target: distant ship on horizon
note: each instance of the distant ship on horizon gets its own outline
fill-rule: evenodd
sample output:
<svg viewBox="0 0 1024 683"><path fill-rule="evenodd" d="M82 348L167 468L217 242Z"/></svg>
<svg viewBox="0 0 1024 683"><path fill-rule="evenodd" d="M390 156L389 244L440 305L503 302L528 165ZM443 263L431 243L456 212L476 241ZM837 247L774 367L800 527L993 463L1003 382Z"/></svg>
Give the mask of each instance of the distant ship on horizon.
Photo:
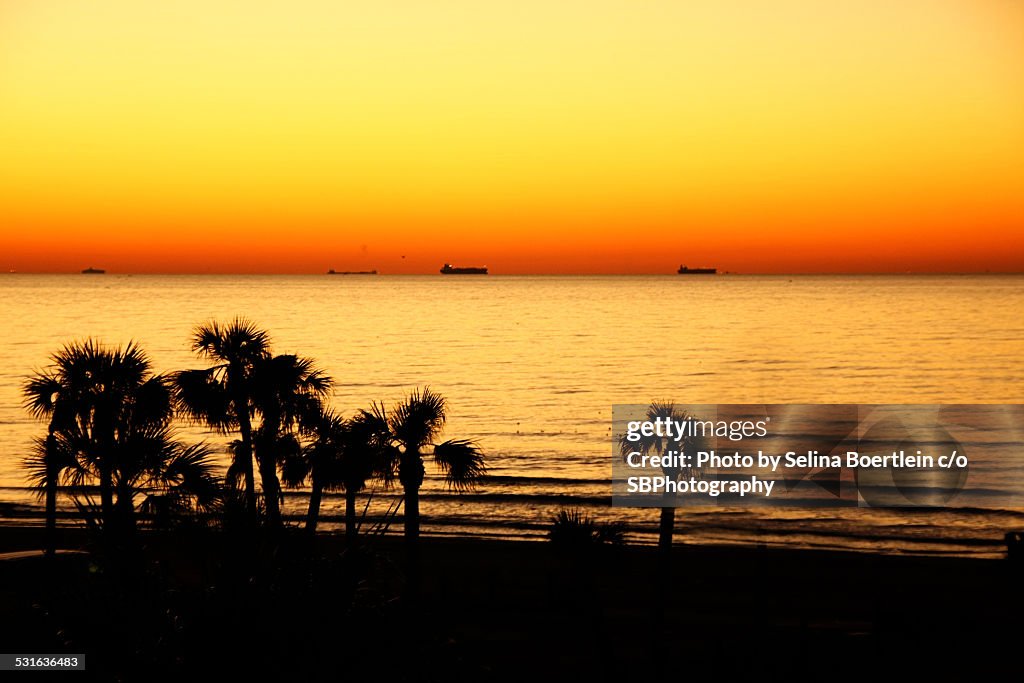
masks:
<svg viewBox="0 0 1024 683"><path fill-rule="evenodd" d="M84 274L105 274L106 271L103 269L99 269L91 267L82 270L81 273Z"/></svg>
<svg viewBox="0 0 1024 683"><path fill-rule="evenodd" d="M331 275L377 275L378 273L377 269L366 271L336 271L333 269L329 269L326 274Z"/></svg>
<svg viewBox="0 0 1024 683"><path fill-rule="evenodd" d="M486 266L480 267L457 267L447 263L439 270L441 274L449 275L453 274L460 275L484 275L488 274L488 269Z"/></svg>
<svg viewBox="0 0 1024 683"><path fill-rule="evenodd" d="M690 268L682 264L676 272L681 275L696 274L717 274L717 268L711 267Z"/></svg>

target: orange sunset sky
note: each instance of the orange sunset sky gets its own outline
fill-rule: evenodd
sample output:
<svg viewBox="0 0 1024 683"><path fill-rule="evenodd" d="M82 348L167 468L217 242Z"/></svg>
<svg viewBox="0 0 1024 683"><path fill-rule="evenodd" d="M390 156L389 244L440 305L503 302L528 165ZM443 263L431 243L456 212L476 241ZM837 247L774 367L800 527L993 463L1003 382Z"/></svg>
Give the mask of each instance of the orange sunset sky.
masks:
<svg viewBox="0 0 1024 683"><path fill-rule="evenodd" d="M442 262L489 265L493 273L654 273L702 263L737 272L1024 271L1024 3L1017 0L429 0L245 0L3 0L0 14L0 267L25 272L76 271L90 264L114 272L306 272L376 268L386 273L435 272Z"/></svg>

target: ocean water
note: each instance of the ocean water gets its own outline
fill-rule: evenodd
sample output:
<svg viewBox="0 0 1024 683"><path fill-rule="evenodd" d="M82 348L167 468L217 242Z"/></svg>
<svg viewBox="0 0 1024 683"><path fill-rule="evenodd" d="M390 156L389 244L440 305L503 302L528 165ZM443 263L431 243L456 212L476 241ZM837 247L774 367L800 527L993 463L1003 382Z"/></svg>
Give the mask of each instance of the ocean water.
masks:
<svg viewBox="0 0 1024 683"><path fill-rule="evenodd" d="M449 420L443 438L472 438L486 450L492 477L472 494L450 495L436 478L428 480L422 506L425 533L542 536L552 516L563 507L582 507L599 519L627 521L637 542L652 541L658 511L610 508L611 406L667 399L688 403L1024 403L1024 277L1014 276L386 276L103 276L9 274L0 279L0 512L19 521L35 500L25 487L20 461L34 437L46 430L21 407L20 383L65 342L90 336L111 343L140 342L160 372L204 365L189 350L189 332L199 322L245 315L270 331L277 351L311 356L337 380L332 403L345 414L379 400L391 405L413 388L428 385L449 399ZM815 509L689 509L678 514L680 542L750 543L914 553L999 554L1004 531L1024 527L1024 510L973 504L944 510ZM369 500L368 519L379 519L398 494L376 489ZM223 438L183 425L182 436L222 444ZM299 515L306 499L301 491L289 493L285 510ZM998 490L1012 470L975 484ZM323 506L329 527L341 501L330 497Z"/></svg>

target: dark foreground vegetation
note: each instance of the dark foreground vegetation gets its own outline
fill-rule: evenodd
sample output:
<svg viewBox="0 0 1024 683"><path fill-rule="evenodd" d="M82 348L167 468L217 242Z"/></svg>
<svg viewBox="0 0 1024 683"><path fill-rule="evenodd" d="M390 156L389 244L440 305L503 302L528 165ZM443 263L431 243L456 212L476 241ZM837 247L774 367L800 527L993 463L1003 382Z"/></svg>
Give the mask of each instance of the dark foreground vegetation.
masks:
<svg viewBox="0 0 1024 683"><path fill-rule="evenodd" d="M452 490L470 489L486 472L482 450L466 438L440 441L448 410L446 398L428 388L417 388L390 406L379 403L343 412L329 404L333 379L310 358L274 352L268 332L240 317L225 324L213 321L195 327L190 344L202 367L159 373L139 345L112 346L90 338L63 346L22 385L26 409L47 428L23 462L30 481L45 503L45 529L33 539L44 556L0 560L10 587L8 651L86 652L91 673L114 680L148 680L188 673L249 671L260 679L274 671L287 680L321 671L364 670L387 663L395 652L417 653L432 642L431 630L413 622L419 602L419 492L428 466L436 466ZM400 487L404 541L401 556L375 551L373 543L400 510L389 509L385 525L360 531L356 497L372 480L385 488ZM324 548L316 533L324 492L345 492L345 543ZM281 514L282 488L309 486L309 505L302 528L288 525ZM201 425L228 441L226 470L207 443L184 443L176 433L181 424ZM58 500L72 502L77 528L58 528Z"/></svg>
<svg viewBox="0 0 1024 683"><path fill-rule="evenodd" d="M1021 595L1019 569L1005 561L745 549L675 547L670 578L662 575L656 549L601 544L570 549L551 543L425 539L421 547L422 585L415 602L405 597L404 550L399 539L379 538L358 549L348 548L343 536L286 534L271 545L231 539L218 531L145 532L139 554L112 557L99 553L0 562L0 636L9 651L89 653L84 680L352 680L370 678L410 681L674 680L714 674L724 680L768 676L805 680L842 679L887 680L898 674L969 673L970 679L1019 671ZM0 533L0 551L37 544L38 530L9 528ZM83 532L63 531L62 546L88 541Z"/></svg>

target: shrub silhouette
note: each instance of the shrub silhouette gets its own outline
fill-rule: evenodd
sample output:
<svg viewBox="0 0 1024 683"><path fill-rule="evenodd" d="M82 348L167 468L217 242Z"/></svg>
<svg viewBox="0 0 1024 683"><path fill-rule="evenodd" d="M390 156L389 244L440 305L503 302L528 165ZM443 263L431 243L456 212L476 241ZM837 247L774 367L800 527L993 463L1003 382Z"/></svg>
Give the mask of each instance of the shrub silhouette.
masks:
<svg viewBox="0 0 1024 683"><path fill-rule="evenodd" d="M548 536L552 543L559 547L566 548L581 548L603 546L620 546L624 544L624 536L625 526L619 522L602 523L596 521L589 515L578 509L562 509L552 519L552 523Z"/></svg>

